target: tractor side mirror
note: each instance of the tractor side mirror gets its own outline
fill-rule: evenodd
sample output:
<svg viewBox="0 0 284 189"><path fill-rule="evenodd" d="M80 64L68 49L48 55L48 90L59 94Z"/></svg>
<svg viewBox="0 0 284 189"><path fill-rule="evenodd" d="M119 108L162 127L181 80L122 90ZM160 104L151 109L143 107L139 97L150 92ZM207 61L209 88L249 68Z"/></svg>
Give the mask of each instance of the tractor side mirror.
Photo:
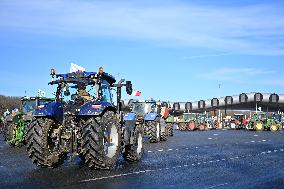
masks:
<svg viewBox="0 0 284 189"><path fill-rule="evenodd" d="M69 86L67 84L65 87L64 94L65 96L69 96L70 95Z"/></svg>
<svg viewBox="0 0 284 189"><path fill-rule="evenodd" d="M126 91L128 95L131 95L133 91L132 85L131 81L126 81Z"/></svg>

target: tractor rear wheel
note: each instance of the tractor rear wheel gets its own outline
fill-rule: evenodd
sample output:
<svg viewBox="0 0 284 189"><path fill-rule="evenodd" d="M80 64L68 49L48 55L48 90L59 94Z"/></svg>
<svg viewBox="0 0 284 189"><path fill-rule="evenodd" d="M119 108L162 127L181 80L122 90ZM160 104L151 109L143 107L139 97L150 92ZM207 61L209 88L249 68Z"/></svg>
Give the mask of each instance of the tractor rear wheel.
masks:
<svg viewBox="0 0 284 189"><path fill-rule="evenodd" d="M270 131L274 132L278 130L279 128L279 126L275 124L272 124L270 127Z"/></svg>
<svg viewBox="0 0 284 189"><path fill-rule="evenodd" d="M83 130L82 137L82 155L84 160L88 167L95 169L110 169L114 168L121 151L121 130L118 119L116 113L110 111L106 111L100 119L97 119L93 117L89 119L82 123Z"/></svg>
<svg viewBox="0 0 284 189"><path fill-rule="evenodd" d="M144 151L143 144L143 137L144 135L142 126L136 126L134 133L134 137L133 144L130 144L125 146L125 152L123 154L124 159L125 159L132 162L139 161L142 157Z"/></svg>
<svg viewBox="0 0 284 189"><path fill-rule="evenodd" d="M146 124L147 130L147 134L149 138L149 142L152 143L156 143L160 142L161 132L160 133L161 128L160 127L160 123L158 119L153 120L155 121L147 121Z"/></svg>
<svg viewBox="0 0 284 189"><path fill-rule="evenodd" d="M44 118L35 118L30 124L26 135L27 149L29 156L32 160L32 162L38 166L45 167L56 167L61 164L63 164L64 159L65 159L67 154L60 149L60 144L61 126L58 122L52 119Z"/></svg>
<svg viewBox="0 0 284 189"><path fill-rule="evenodd" d="M173 136L173 124L171 123L167 123L166 127L167 135L168 136Z"/></svg>
<svg viewBox="0 0 284 189"><path fill-rule="evenodd" d="M194 121L190 121L188 125L189 126L189 130L191 130L191 131L195 130L195 122Z"/></svg>
<svg viewBox="0 0 284 189"><path fill-rule="evenodd" d="M257 122L254 127L255 127L255 130L258 131L263 131L264 129L264 124L261 122Z"/></svg>

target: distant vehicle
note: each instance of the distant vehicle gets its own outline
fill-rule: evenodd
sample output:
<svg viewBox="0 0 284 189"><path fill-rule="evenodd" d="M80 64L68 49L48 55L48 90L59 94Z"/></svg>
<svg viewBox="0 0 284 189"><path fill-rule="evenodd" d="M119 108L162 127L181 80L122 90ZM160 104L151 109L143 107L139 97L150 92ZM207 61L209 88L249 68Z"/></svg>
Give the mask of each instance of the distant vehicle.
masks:
<svg viewBox="0 0 284 189"><path fill-rule="evenodd" d="M25 138L26 134L28 130L28 127L33 118L32 115L33 111L40 108L46 104L55 100L54 98L38 97L22 97L21 100L22 104L21 105L21 110L17 112L14 112L6 117L4 121L4 127L3 132L4 140L11 146L21 146L26 143Z"/></svg>
<svg viewBox="0 0 284 189"><path fill-rule="evenodd" d="M281 124L280 123L275 117L269 117L266 113L262 112L259 112L254 114L253 113L252 117L249 122L247 126L247 129L250 130L261 131L265 130L276 131L279 129Z"/></svg>
<svg viewBox="0 0 284 189"><path fill-rule="evenodd" d="M166 122L166 118L169 116L167 108L167 104L163 102L161 103L154 100L141 100L139 101L133 101L131 102L132 110L124 116L125 123L127 124L127 123L135 121L137 125L143 125L144 129L144 133L149 137L149 141L152 143L156 143L162 141L166 141L167 139L168 133L166 127L167 127Z"/></svg>
<svg viewBox="0 0 284 189"><path fill-rule="evenodd" d="M248 123L248 119L246 119L246 115L244 114L234 114L232 118L230 120L230 128L233 129L244 129Z"/></svg>

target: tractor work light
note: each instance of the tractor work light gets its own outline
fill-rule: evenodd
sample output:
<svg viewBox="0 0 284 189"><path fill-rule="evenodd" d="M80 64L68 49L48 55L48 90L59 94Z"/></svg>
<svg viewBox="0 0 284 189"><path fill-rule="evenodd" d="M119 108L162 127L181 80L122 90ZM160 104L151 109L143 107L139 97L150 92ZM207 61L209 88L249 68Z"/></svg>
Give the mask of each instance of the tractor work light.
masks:
<svg viewBox="0 0 284 189"><path fill-rule="evenodd" d="M41 110L42 109L46 106L45 105L41 105L36 107L38 108L37 109Z"/></svg>
<svg viewBox="0 0 284 189"><path fill-rule="evenodd" d="M92 108L95 109L100 109L101 107L101 105L92 105Z"/></svg>

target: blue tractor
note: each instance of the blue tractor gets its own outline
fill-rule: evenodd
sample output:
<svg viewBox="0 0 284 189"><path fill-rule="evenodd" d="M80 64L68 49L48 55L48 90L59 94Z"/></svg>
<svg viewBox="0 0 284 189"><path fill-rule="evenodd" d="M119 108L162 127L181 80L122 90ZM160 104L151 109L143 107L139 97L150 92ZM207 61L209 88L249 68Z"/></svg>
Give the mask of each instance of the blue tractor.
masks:
<svg viewBox="0 0 284 189"><path fill-rule="evenodd" d="M127 160L132 161L138 161L142 157L143 151L143 128L139 127L135 125L125 126L121 110L122 103L121 100L121 90L125 85L127 94L132 94L132 85L130 81L121 80L117 84L114 77L104 72L76 72L64 74L55 74L55 70L51 69L51 76L57 78L48 84L51 85L57 85L56 96L55 102L48 103L35 110L33 114L34 118L28 129L27 138L27 148L29 156L36 165L43 167L55 167L63 163L68 154L75 155L79 155L88 167L98 169L110 169L114 167L120 154ZM115 88L117 94L116 105L114 103L111 88Z"/></svg>
<svg viewBox="0 0 284 189"><path fill-rule="evenodd" d="M163 108L167 107L167 104L165 102L161 103L157 102L154 100L146 100L144 101L132 101L130 105L131 107L131 112L128 113L124 115L125 124L133 124L140 125L144 127L144 132L149 138L149 142L153 143L157 143L161 141L166 141L167 139L166 123L165 119L168 118L161 115L162 111L162 107Z"/></svg>

